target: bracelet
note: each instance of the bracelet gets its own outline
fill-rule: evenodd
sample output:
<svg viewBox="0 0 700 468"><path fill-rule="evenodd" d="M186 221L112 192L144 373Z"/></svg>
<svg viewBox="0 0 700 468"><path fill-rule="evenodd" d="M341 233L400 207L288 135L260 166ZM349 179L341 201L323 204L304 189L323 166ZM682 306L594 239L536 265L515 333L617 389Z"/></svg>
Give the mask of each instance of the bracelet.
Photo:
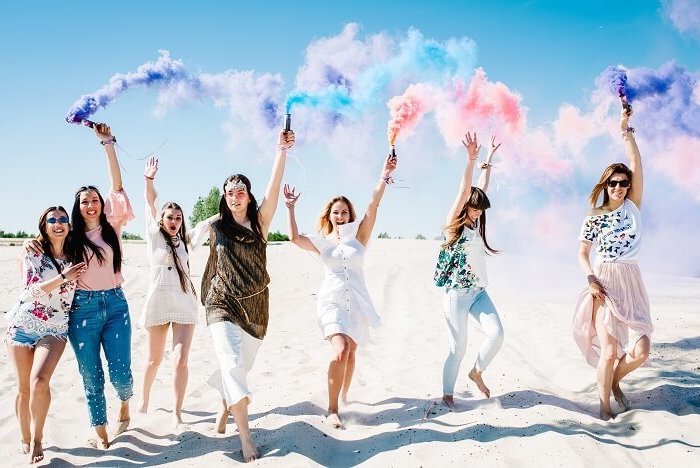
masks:
<svg viewBox="0 0 700 468"><path fill-rule="evenodd" d="M468 157L469 162L470 161L476 161L478 158L478 156L474 158Z"/></svg>
<svg viewBox="0 0 700 468"><path fill-rule="evenodd" d="M277 146L280 151L286 152L289 148L283 146L278 144Z"/></svg>
<svg viewBox="0 0 700 468"><path fill-rule="evenodd" d="M589 285L592 284L600 284L596 276L594 275L587 275L587 280Z"/></svg>
<svg viewBox="0 0 700 468"><path fill-rule="evenodd" d="M481 164L480 168L483 170L487 169L492 167L492 164L485 162Z"/></svg>
<svg viewBox="0 0 700 468"><path fill-rule="evenodd" d="M115 136L112 136L111 139L107 140L101 140L100 144L104 146L109 145L113 145L117 141Z"/></svg>
<svg viewBox="0 0 700 468"><path fill-rule="evenodd" d="M383 181L384 181L385 184L392 184L394 183L394 179L390 176L380 176L380 180Z"/></svg>
<svg viewBox="0 0 700 468"><path fill-rule="evenodd" d="M154 180L154 177L151 177L144 175L145 178L150 180Z"/></svg>
<svg viewBox="0 0 700 468"><path fill-rule="evenodd" d="M60 275L63 280L66 281L67 279L63 272L61 272Z"/></svg>

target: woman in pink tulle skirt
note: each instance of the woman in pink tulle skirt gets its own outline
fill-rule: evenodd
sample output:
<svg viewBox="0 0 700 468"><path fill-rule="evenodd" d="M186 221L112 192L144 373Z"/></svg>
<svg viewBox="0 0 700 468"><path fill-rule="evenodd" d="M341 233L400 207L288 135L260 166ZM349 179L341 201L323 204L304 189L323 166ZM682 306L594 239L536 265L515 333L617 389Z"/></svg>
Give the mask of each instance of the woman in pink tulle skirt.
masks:
<svg viewBox="0 0 700 468"><path fill-rule="evenodd" d="M627 106L622 112L620 124L623 139L630 164L616 163L606 168L590 195L591 210L584 220L580 236L579 261L588 279L588 286L580 295L573 320L574 338L589 364L597 368L597 383L600 402L600 416L604 421L614 417L610 403L610 392L624 411L629 408L629 402L620 388L620 382L628 374L639 367L648 359L650 348L650 337L653 330L647 293L636 261L642 236L642 227L639 209L642 201L643 181L641 158L634 136L634 129L627 124L633 111ZM590 259L591 246L595 246L596 256L592 266ZM601 193L604 201L598 206Z"/></svg>

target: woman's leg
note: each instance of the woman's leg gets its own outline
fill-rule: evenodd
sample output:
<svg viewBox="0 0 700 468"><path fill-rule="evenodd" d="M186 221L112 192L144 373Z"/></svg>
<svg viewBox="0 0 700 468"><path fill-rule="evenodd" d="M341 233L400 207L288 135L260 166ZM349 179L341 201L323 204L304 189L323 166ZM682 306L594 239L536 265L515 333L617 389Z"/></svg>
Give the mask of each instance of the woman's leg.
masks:
<svg viewBox="0 0 700 468"><path fill-rule="evenodd" d="M174 388L175 400L174 415L176 420L176 424L183 424L182 417L182 407L188 381L188 365L189 353L193 337L195 324L180 324L172 323L172 329L173 337L172 337L174 373Z"/></svg>
<svg viewBox="0 0 700 468"><path fill-rule="evenodd" d="M614 370L613 375L612 385L611 389L615 399L621 407L625 410L629 409L629 401L620 388L620 382L624 377L642 365L648 359L650 351L650 338L644 334L636 343L634 347L634 357L627 353L620 359Z"/></svg>
<svg viewBox="0 0 700 468"><path fill-rule="evenodd" d="M31 434L30 391L30 379L34 356L34 348L29 346L13 345L8 342L7 347L8 356L14 365L17 381L17 394L15 398L15 412L20 428L22 452L26 454L30 452Z"/></svg>
<svg viewBox="0 0 700 468"><path fill-rule="evenodd" d="M597 382L600 404L600 418L606 421L612 418L613 416L610 404L610 396L612 384L613 372L613 368L617 352L617 341L608 331L603 318L602 308L604 304L603 299L594 299L593 304L593 319L596 332L600 346L600 356L597 368Z"/></svg>
<svg viewBox="0 0 700 468"><path fill-rule="evenodd" d="M342 422L339 417L338 412L338 401L340 392L342 387L346 369L351 340L347 335L341 334L331 336L332 358L328 368L328 375L327 379L329 400L328 411L328 420L334 427L338 428L342 427Z"/></svg>
<svg viewBox="0 0 700 468"><path fill-rule="evenodd" d="M43 439L43 430L51 400L50 385L50 379L61 357L66 345L65 338L54 336L47 336L38 341L34 354L34 363L31 378L30 405L33 427L33 443L31 463L36 463L44 459L42 443Z"/></svg>
<svg viewBox="0 0 700 468"><path fill-rule="evenodd" d="M443 310L448 328L448 332L449 346L450 350L443 367L443 402L452 410L456 409L453 397L455 384L458 376L459 368L465 353L467 345L468 317L468 311L471 304L471 294L469 294L452 289L445 292L443 298Z"/></svg>
<svg viewBox="0 0 700 468"><path fill-rule="evenodd" d="M148 333L149 355L145 368L142 392L142 402L139 411L146 414L148 411L151 389L159 367L163 359L169 324L160 325L145 327Z"/></svg>
<svg viewBox="0 0 700 468"><path fill-rule="evenodd" d="M120 402L120 408L118 418L118 424L114 435L118 435L127 429L130 421L129 400L133 395L133 377L131 369L131 326L128 305L120 289L105 292L106 304L106 315L107 319L101 335L102 344L109 371L110 381L117 392Z"/></svg>
<svg viewBox="0 0 700 468"><path fill-rule="evenodd" d="M343 380L341 391L341 400L345 405L347 402L347 394L349 390L354 372L356 359L356 355L357 345L351 337L347 337L347 342L349 346L346 365Z"/></svg>
<svg viewBox="0 0 700 468"><path fill-rule="evenodd" d="M486 291L482 290L477 296L475 301L469 310L470 315L478 322L486 334L486 339L480 348L477 358L473 367L469 373L469 377L477 386L486 399L490 397L490 391L483 381L482 374L500 349L502 345L504 337L503 327L496 309L494 305Z"/></svg>
<svg viewBox="0 0 700 468"><path fill-rule="evenodd" d="M75 296L70 316L69 331L69 341L73 349L83 382L91 427L95 429L98 440L89 442L95 447L105 449L109 447L109 439L106 428L107 423L106 408L106 401L104 393L104 375L100 351L101 345L101 334L105 324L103 312L104 302L98 294L99 292L79 292Z"/></svg>

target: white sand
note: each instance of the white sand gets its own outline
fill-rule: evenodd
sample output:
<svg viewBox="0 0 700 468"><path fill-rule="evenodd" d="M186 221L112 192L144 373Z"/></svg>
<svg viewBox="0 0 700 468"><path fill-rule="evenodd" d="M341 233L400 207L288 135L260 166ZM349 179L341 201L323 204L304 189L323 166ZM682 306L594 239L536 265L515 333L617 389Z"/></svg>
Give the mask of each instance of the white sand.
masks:
<svg viewBox="0 0 700 468"><path fill-rule="evenodd" d="M622 384L634 408L606 424L598 420L594 369L588 367L574 344L570 328L573 306L582 278L572 253L572 263L563 266L534 264L507 254L489 260L490 293L501 314L506 332L504 346L484 376L493 397L484 401L466 376L483 336L476 324L470 331L470 343L455 392L459 411L451 414L438 404L426 418L426 407L441 397L441 371L447 348L447 335L441 307L441 292L431 281L438 245L436 241L374 240L368 253L366 271L369 289L385 323L374 335L372 343L360 351L349 405L341 410L347 422L346 430L333 429L324 423L329 345L321 339L315 317L315 296L323 270L314 257L288 244L271 245L268 250L271 279L271 324L249 380L255 397L250 407L252 434L262 454L259 466L358 465L407 467L475 463L479 466L589 466L606 461L610 466L700 466L700 278L654 277L651 266L645 272L655 325L651 366L637 370ZM184 409L189 430L171 434L171 362L164 362L153 389L150 415L137 413L146 347L145 331L133 329L133 369L136 382L131 429L117 438L106 454L84 445L91 436L83 390L72 350L68 346L52 380L53 400L45 430L46 461L53 466L125 466L134 465L219 466L241 461L240 444L231 418L224 437L212 431L220 396L206 382L217 366L202 311L190 358L190 380ZM14 375L4 349L0 367L0 456L3 466L25 464L29 457L19 453L19 430L13 413ZM144 245L126 245L125 288L135 323L145 298L148 276ZM7 312L18 297L17 247L0 247L0 311ZM206 247L194 256L192 265L197 285L208 253ZM116 417L116 395L107 383L109 416Z"/></svg>

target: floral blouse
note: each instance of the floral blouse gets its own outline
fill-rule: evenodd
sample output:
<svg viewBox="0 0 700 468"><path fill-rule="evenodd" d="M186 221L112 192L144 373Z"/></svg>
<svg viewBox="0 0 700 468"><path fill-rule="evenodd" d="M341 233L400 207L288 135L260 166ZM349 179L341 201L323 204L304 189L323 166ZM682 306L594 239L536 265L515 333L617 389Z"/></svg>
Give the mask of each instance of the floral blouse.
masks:
<svg viewBox="0 0 700 468"><path fill-rule="evenodd" d="M457 241L451 245L442 248L439 254L434 276L436 286L444 286L448 289L455 288L468 289L480 287L486 287L488 282L485 265L485 251L483 241L477 229L471 229L465 228Z"/></svg>
<svg viewBox="0 0 700 468"><path fill-rule="evenodd" d="M36 254L24 253L21 258L24 288L20 296L19 303L9 312L8 326L22 328L28 331L32 331L42 336L55 335L65 335L68 331L68 314L71 308L76 285L76 281L65 281L58 287L47 293L37 284L55 278L59 273L50 258L44 254ZM55 259L62 270L70 266L70 261Z"/></svg>
<svg viewBox="0 0 700 468"><path fill-rule="evenodd" d="M642 235L642 228L640 211L632 201L626 199L618 209L607 213L590 216L586 216L582 225L579 240L597 243L596 253L599 260L606 261L613 261L622 259L633 260L637 258Z"/></svg>

